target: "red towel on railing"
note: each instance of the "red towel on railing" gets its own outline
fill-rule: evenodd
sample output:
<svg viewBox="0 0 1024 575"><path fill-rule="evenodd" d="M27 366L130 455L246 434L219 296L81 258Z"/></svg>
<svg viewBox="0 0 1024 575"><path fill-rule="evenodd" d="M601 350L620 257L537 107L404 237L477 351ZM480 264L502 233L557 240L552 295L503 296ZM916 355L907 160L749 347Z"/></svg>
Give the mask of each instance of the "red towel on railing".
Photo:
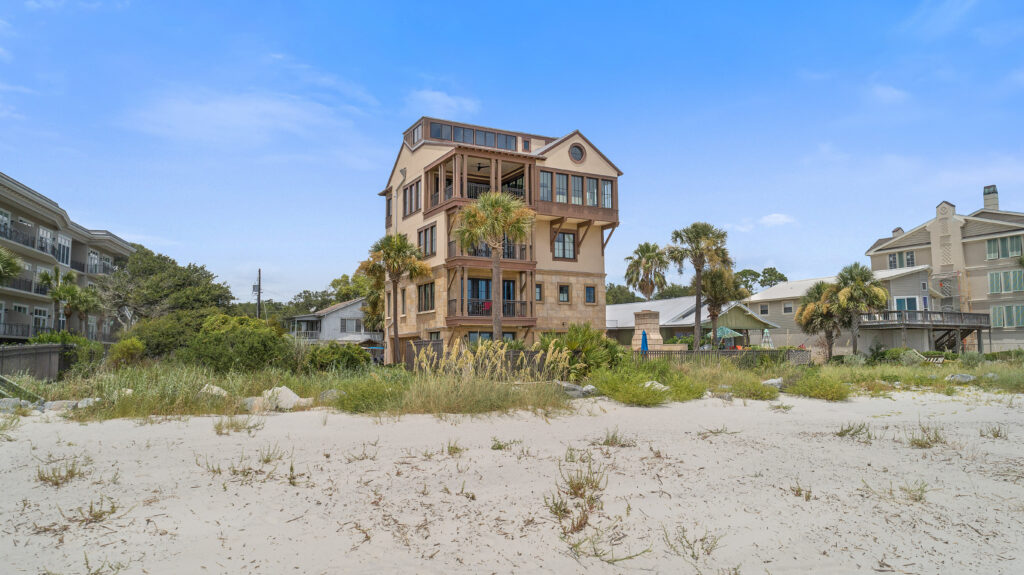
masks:
<svg viewBox="0 0 1024 575"><path fill-rule="evenodd" d="M483 307L484 311L490 311L491 309L492 303L491 301L488 301L484 302Z"/></svg>

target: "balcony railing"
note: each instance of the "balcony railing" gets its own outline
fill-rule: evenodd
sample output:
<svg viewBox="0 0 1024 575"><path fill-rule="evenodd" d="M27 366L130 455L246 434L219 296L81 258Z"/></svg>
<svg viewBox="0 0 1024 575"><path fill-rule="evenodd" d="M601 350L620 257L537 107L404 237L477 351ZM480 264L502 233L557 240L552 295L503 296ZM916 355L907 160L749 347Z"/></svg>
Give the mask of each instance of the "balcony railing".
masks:
<svg viewBox="0 0 1024 575"><path fill-rule="evenodd" d="M502 188L502 192L506 193L522 198L525 196L525 191L523 186L519 185L503 185Z"/></svg>
<svg viewBox="0 0 1024 575"><path fill-rule="evenodd" d="M11 278L4 283L4 286L9 288L27 292L33 292L33 282L31 279L23 278Z"/></svg>
<svg viewBox="0 0 1024 575"><path fill-rule="evenodd" d="M47 286L37 283L33 287L32 291L39 295L48 295L50 290Z"/></svg>
<svg viewBox="0 0 1024 575"><path fill-rule="evenodd" d="M490 317L492 314L493 304L492 300L471 298L466 300L466 315L474 317ZM502 315L507 318L528 317L529 309L527 301L514 301L510 300L502 302ZM452 316L458 315L458 300L449 300L449 315Z"/></svg>
<svg viewBox="0 0 1024 575"><path fill-rule="evenodd" d="M86 273L86 265L84 262L73 260L70 261L70 267L74 270L82 273Z"/></svg>
<svg viewBox="0 0 1024 575"><path fill-rule="evenodd" d="M88 264L87 269L87 273L92 274L110 274L117 270L116 268L112 263L100 261L102 262Z"/></svg>
<svg viewBox="0 0 1024 575"><path fill-rule="evenodd" d="M15 228L9 224L4 225L0 225L0 237L7 239L14 242L19 243L28 247L35 248L35 237L25 233Z"/></svg>
<svg viewBox="0 0 1024 575"><path fill-rule="evenodd" d="M320 331L294 331L290 333L295 339L306 340L318 340L320 337Z"/></svg>
<svg viewBox="0 0 1024 575"><path fill-rule="evenodd" d="M11 337L26 338L30 337L31 327L29 324L13 323L0 323L0 337Z"/></svg>
<svg viewBox="0 0 1024 575"><path fill-rule="evenodd" d="M887 310L882 312L866 313L860 315L860 327L935 327L986 328L990 327L990 318L988 314L980 313L929 311Z"/></svg>
<svg viewBox="0 0 1024 575"><path fill-rule="evenodd" d="M472 182L467 182L466 197L472 199L477 199L481 195L490 191L490 185Z"/></svg>
<svg viewBox="0 0 1024 575"><path fill-rule="evenodd" d="M448 247L448 257L451 258L460 255L475 257L490 258L492 254L490 246L486 244L482 244L474 248L459 250L456 241L450 241ZM529 261L529 248L527 244L522 244L504 243L502 251L502 259L512 260Z"/></svg>

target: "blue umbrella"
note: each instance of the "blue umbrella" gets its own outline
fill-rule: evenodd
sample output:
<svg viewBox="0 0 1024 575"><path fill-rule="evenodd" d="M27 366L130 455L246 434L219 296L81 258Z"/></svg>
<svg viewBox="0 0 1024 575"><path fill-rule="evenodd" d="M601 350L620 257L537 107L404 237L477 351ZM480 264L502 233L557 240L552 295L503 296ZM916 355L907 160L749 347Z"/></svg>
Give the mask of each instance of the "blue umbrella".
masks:
<svg viewBox="0 0 1024 575"><path fill-rule="evenodd" d="M646 330L642 330L641 349L642 354L648 352L648 340Z"/></svg>

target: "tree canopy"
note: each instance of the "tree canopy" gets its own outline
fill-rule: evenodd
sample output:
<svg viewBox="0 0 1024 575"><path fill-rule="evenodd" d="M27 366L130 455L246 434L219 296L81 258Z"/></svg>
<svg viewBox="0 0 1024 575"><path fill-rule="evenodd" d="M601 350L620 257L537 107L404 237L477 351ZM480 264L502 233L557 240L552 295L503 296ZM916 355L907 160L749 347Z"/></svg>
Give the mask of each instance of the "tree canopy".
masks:
<svg viewBox="0 0 1024 575"><path fill-rule="evenodd" d="M769 288L781 283L788 281L788 277L774 267L767 267L762 270L758 283L765 288Z"/></svg>
<svg viewBox="0 0 1024 575"><path fill-rule="evenodd" d="M644 299L637 295L626 286L612 283L606 284L606 304L611 305L615 304L632 303L642 301Z"/></svg>
<svg viewBox="0 0 1024 575"><path fill-rule="evenodd" d="M761 274L754 270L750 269L744 269L735 273L735 277L742 287L748 291L753 292L758 284L761 277Z"/></svg>
<svg viewBox="0 0 1024 575"><path fill-rule="evenodd" d="M657 292L654 296L653 300L661 300L694 295L694 287L682 285L675 283L669 283L662 289Z"/></svg>

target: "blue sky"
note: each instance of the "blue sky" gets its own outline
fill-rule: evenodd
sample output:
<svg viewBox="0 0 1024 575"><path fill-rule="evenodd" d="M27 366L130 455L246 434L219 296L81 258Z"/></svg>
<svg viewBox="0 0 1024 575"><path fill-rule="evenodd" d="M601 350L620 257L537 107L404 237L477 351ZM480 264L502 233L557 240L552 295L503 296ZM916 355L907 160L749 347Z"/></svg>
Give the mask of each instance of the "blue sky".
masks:
<svg viewBox="0 0 1024 575"><path fill-rule="evenodd" d="M1003 208L1024 211L1024 10L1018 2L950 1L853 3L595 3L485 3L197 2L0 0L0 170L58 201L77 222L107 229L179 259L205 264L246 300L258 266L263 268L267 296L284 301L300 289L323 289L332 277L351 272L383 229L382 190L404 131L421 114L555 136L579 128L626 173L620 180L620 223L607 254L608 279L621 283L625 258L640 241L668 242L671 231L701 219L726 227L738 267L776 266L793 279L833 274L898 224L908 229L930 217L943 198L969 213L980 206L983 185L998 184Z"/></svg>

